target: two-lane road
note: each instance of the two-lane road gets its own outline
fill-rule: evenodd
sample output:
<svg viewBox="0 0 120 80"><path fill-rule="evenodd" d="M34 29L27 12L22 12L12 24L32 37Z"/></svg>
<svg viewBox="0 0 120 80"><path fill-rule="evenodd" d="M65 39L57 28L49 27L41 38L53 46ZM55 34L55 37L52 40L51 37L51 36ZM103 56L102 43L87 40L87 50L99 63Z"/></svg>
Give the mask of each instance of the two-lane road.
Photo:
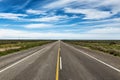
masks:
<svg viewBox="0 0 120 80"><path fill-rule="evenodd" d="M20 59L21 60L15 61L9 65L4 67L5 68L0 69L0 80L120 80L120 74L119 69L116 68L106 63L104 65L104 62L100 62L99 60L95 58L85 54L81 52L72 46L68 44L61 41L57 41L44 47L37 51L32 54ZM115 70L116 69L118 70Z"/></svg>
<svg viewBox="0 0 120 80"><path fill-rule="evenodd" d="M14 63L9 66L7 66L4 70L3 68L0 72L0 80L55 80L56 66L57 61L56 63L58 49L59 45L58 42L57 42L50 44L34 53Z"/></svg>
<svg viewBox="0 0 120 80"><path fill-rule="evenodd" d="M100 62L92 58L91 57L80 52L78 50L71 46L65 43L61 42L61 51L62 63L63 67L62 65L62 70L60 70L60 80L120 80L120 72L117 71L112 68L111 68Z"/></svg>

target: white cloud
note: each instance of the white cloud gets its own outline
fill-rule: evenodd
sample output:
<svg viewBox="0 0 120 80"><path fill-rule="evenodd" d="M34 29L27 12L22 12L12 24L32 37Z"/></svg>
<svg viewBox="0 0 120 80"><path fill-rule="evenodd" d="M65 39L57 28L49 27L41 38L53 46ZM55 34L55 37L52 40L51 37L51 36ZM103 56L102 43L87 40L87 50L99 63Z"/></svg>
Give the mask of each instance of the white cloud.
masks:
<svg viewBox="0 0 120 80"><path fill-rule="evenodd" d="M103 33L112 34L116 33L114 34L120 34L120 21L117 21L120 19L116 19L112 20L113 19L109 20L97 21L89 21L81 23L77 23L76 26L79 28L77 29L73 29L73 31L80 31L78 32L82 31L84 33L96 33L94 34L98 33L102 34ZM80 27L79 25L84 25L84 27ZM72 28L71 31L72 33Z"/></svg>
<svg viewBox="0 0 120 80"><path fill-rule="evenodd" d="M26 0L25 4L24 2L23 5L19 6L19 9L22 9L28 5L32 0Z"/></svg>
<svg viewBox="0 0 120 80"><path fill-rule="evenodd" d="M96 33L94 34L98 33L102 34L100 33L104 34L105 33L112 34L116 33L114 34L120 34L120 28L118 27L106 27L102 28L99 28L90 30L86 33Z"/></svg>
<svg viewBox="0 0 120 80"><path fill-rule="evenodd" d="M64 38L62 37L66 38L65 37L67 38L72 37L70 36L74 34L70 33L66 33L66 34L61 33L57 33L45 32L47 33L43 32L45 33L35 32L24 31L20 30L22 31L18 30L6 29L0 29L0 38L3 39L7 39L5 38L12 39L20 39L18 38L27 39L53 39ZM75 36L76 35L73 36L74 38Z"/></svg>
<svg viewBox="0 0 120 80"><path fill-rule="evenodd" d="M62 8L69 7L76 10L75 8L76 6L79 10L78 12L86 15L86 19L94 19L107 18L119 13L120 11L120 0L108 0L110 1L106 0L56 0L58 1L54 1L44 6L43 8L53 9ZM103 9L105 8L109 10L110 11L104 11Z"/></svg>
<svg viewBox="0 0 120 80"><path fill-rule="evenodd" d="M45 11L37 10L29 9L25 11L29 14L33 14L37 15L42 14L46 14Z"/></svg>
<svg viewBox="0 0 120 80"><path fill-rule="evenodd" d="M107 33L96 34L92 32L90 33L81 33L83 34L75 33L61 33L47 32L42 33L40 32L33 32L20 30L6 29L0 29L0 39L120 39L120 34L111 34L113 33L109 34L111 33L107 34ZM113 30L115 30L114 28Z"/></svg>
<svg viewBox="0 0 120 80"><path fill-rule="evenodd" d="M96 9L99 8L103 9L103 7L109 9L111 13L112 12L114 14L118 14L116 13L120 12L120 3L119 5L120 1L120 0L108 0L110 1L106 0L86 0L88 1L84 0L82 3L80 2L80 4L85 3L88 3L84 6L86 6L86 8L91 8L89 9L94 8ZM77 0L80 1L81 1L82 0ZM87 2L84 2L85 1Z"/></svg>
<svg viewBox="0 0 120 80"><path fill-rule="evenodd" d="M120 0L108 0L110 1L106 0L102 0L101 3L97 3L96 6L97 7L107 6L112 10L110 11L114 14L118 14L116 13L120 12L120 3L119 5L120 1Z"/></svg>
<svg viewBox="0 0 120 80"><path fill-rule="evenodd" d="M24 14L20 14L10 13L0 13L0 18L5 19L20 19L20 17L24 17L28 15Z"/></svg>
<svg viewBox="0 0 120 80"><path fill-rule="evenodd" d="M101 11L94 9L74 9L70 8L66 8L64 9L66 13L80 14L84 14L85 15L84 19L98 19L107 18L111 16L112 14L109 12L105 11Z"/></svg>
<svg viewBox="0 0 120 80"><path fill-rule="evenodd" d="M44 6L44 8L50 8L48 9L53 8L58 8L66 6L65 5L75 1L77 0L58 0L56 1L55 1L49 4Z"/></svg>
<svg viewBox="0 0 120 80"><path fill-rule="evenodd" d="M105 24L110 23L108 24L112 23L110 24L116 23L120 23L120 18L113 18L111 19L106 19L102 20L90 21L79 22L78 24L82 24L80 23L84 24L88 24L101 23L103 24L107 23ZM109 26L110 26L110 25L109 24Z"/></svg>
<svg viewBox="0 0 120 80"><path fill-rule="evenodd" d="M72 25L72 27L76 26L76 28L68 29L64 29L65 32L76 32L77 34L77 32L81 33L85 33L90 34L88 33L93 34L120 34L120 23L105 23L107 24L103 23L105 24L90 25L85 25L88 23L85 23L81 25L84 25L84 27L82 26L81 28L80 25L82 24L78 24L74 25L76 24ZM94 23L90 23L93 24L97 22L92 22Z"/></svg>
<svg viewBox="0 0 120 80"><path fill-rule="evenodd" d="M44 22L52 22L57 21L68 18L67 16L47 16L45 17L32 19L29 20L31 21Z"/></svg>
<svg viewBox="0 0 120 80"><path fill-rule="evenodd" d="M53 25L51 24L46 24L40 23L42 24L30 24L23 26L26 28L44 28L53 27Z"/></svg>

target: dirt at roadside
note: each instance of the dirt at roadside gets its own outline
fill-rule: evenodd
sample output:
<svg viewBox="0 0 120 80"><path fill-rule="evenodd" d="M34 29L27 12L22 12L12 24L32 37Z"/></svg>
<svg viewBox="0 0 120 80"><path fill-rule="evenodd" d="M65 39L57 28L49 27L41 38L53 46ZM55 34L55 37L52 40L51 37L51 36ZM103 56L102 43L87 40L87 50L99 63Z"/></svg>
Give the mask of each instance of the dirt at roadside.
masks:
<svg viewBox="0 0 120 80"><path fill-rule="evenodd" d="M0 48L0 52L1 52L13 49L18 49L22 47L9 47L7 48Z"/></svg>

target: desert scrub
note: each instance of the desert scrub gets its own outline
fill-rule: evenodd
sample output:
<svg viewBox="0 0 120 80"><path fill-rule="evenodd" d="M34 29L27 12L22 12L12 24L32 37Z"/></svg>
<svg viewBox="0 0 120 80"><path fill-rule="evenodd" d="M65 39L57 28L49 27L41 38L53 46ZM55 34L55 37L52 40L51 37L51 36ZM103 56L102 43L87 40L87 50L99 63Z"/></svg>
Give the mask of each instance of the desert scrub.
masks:
<svg viewBox="0 0 120 80"><path fill-rule="evenodd" d="M42 46L41 45L53 42L54 41L44 40L39 41L41 40L1 40L0 43L0 56L6 55L11 53L15 52L26 49L38 46Z"/></svg>
<svg viewBox="0 0 120 80"><path fill-rule="evenodd" d="M120 56L120 40L72 40L74 41L70 40L72 41L64 41L72 44L80 45L81 46L90 48L96 50L111 54L112 55L116 56Z"/></svg>

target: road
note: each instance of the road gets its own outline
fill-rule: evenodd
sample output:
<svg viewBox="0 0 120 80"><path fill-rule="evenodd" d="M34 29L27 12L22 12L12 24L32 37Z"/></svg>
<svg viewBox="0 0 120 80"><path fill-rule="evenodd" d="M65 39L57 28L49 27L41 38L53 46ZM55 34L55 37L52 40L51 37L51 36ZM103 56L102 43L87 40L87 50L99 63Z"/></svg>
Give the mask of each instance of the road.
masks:
<svg viewBox="0 0 120 80"><path fill-rule="evenodd" d="M4 56L6 57L0 57L0 80L120 80L120 70L118 65L120 65L120 60L119 58L111 60L111 58L109 61L110 56L105 56L105 60L104 57L102 57L100 58L97 53L93 55L91 52L87 52L82 49L74 47L73 45L68 44L61 41L57 41L53 43L52 43L39 47L34 48L24 51L19 52L15 54ZM119 61L115 63L114 62L114 61ZM114 58L116 57L111 57Z"/></svg>

